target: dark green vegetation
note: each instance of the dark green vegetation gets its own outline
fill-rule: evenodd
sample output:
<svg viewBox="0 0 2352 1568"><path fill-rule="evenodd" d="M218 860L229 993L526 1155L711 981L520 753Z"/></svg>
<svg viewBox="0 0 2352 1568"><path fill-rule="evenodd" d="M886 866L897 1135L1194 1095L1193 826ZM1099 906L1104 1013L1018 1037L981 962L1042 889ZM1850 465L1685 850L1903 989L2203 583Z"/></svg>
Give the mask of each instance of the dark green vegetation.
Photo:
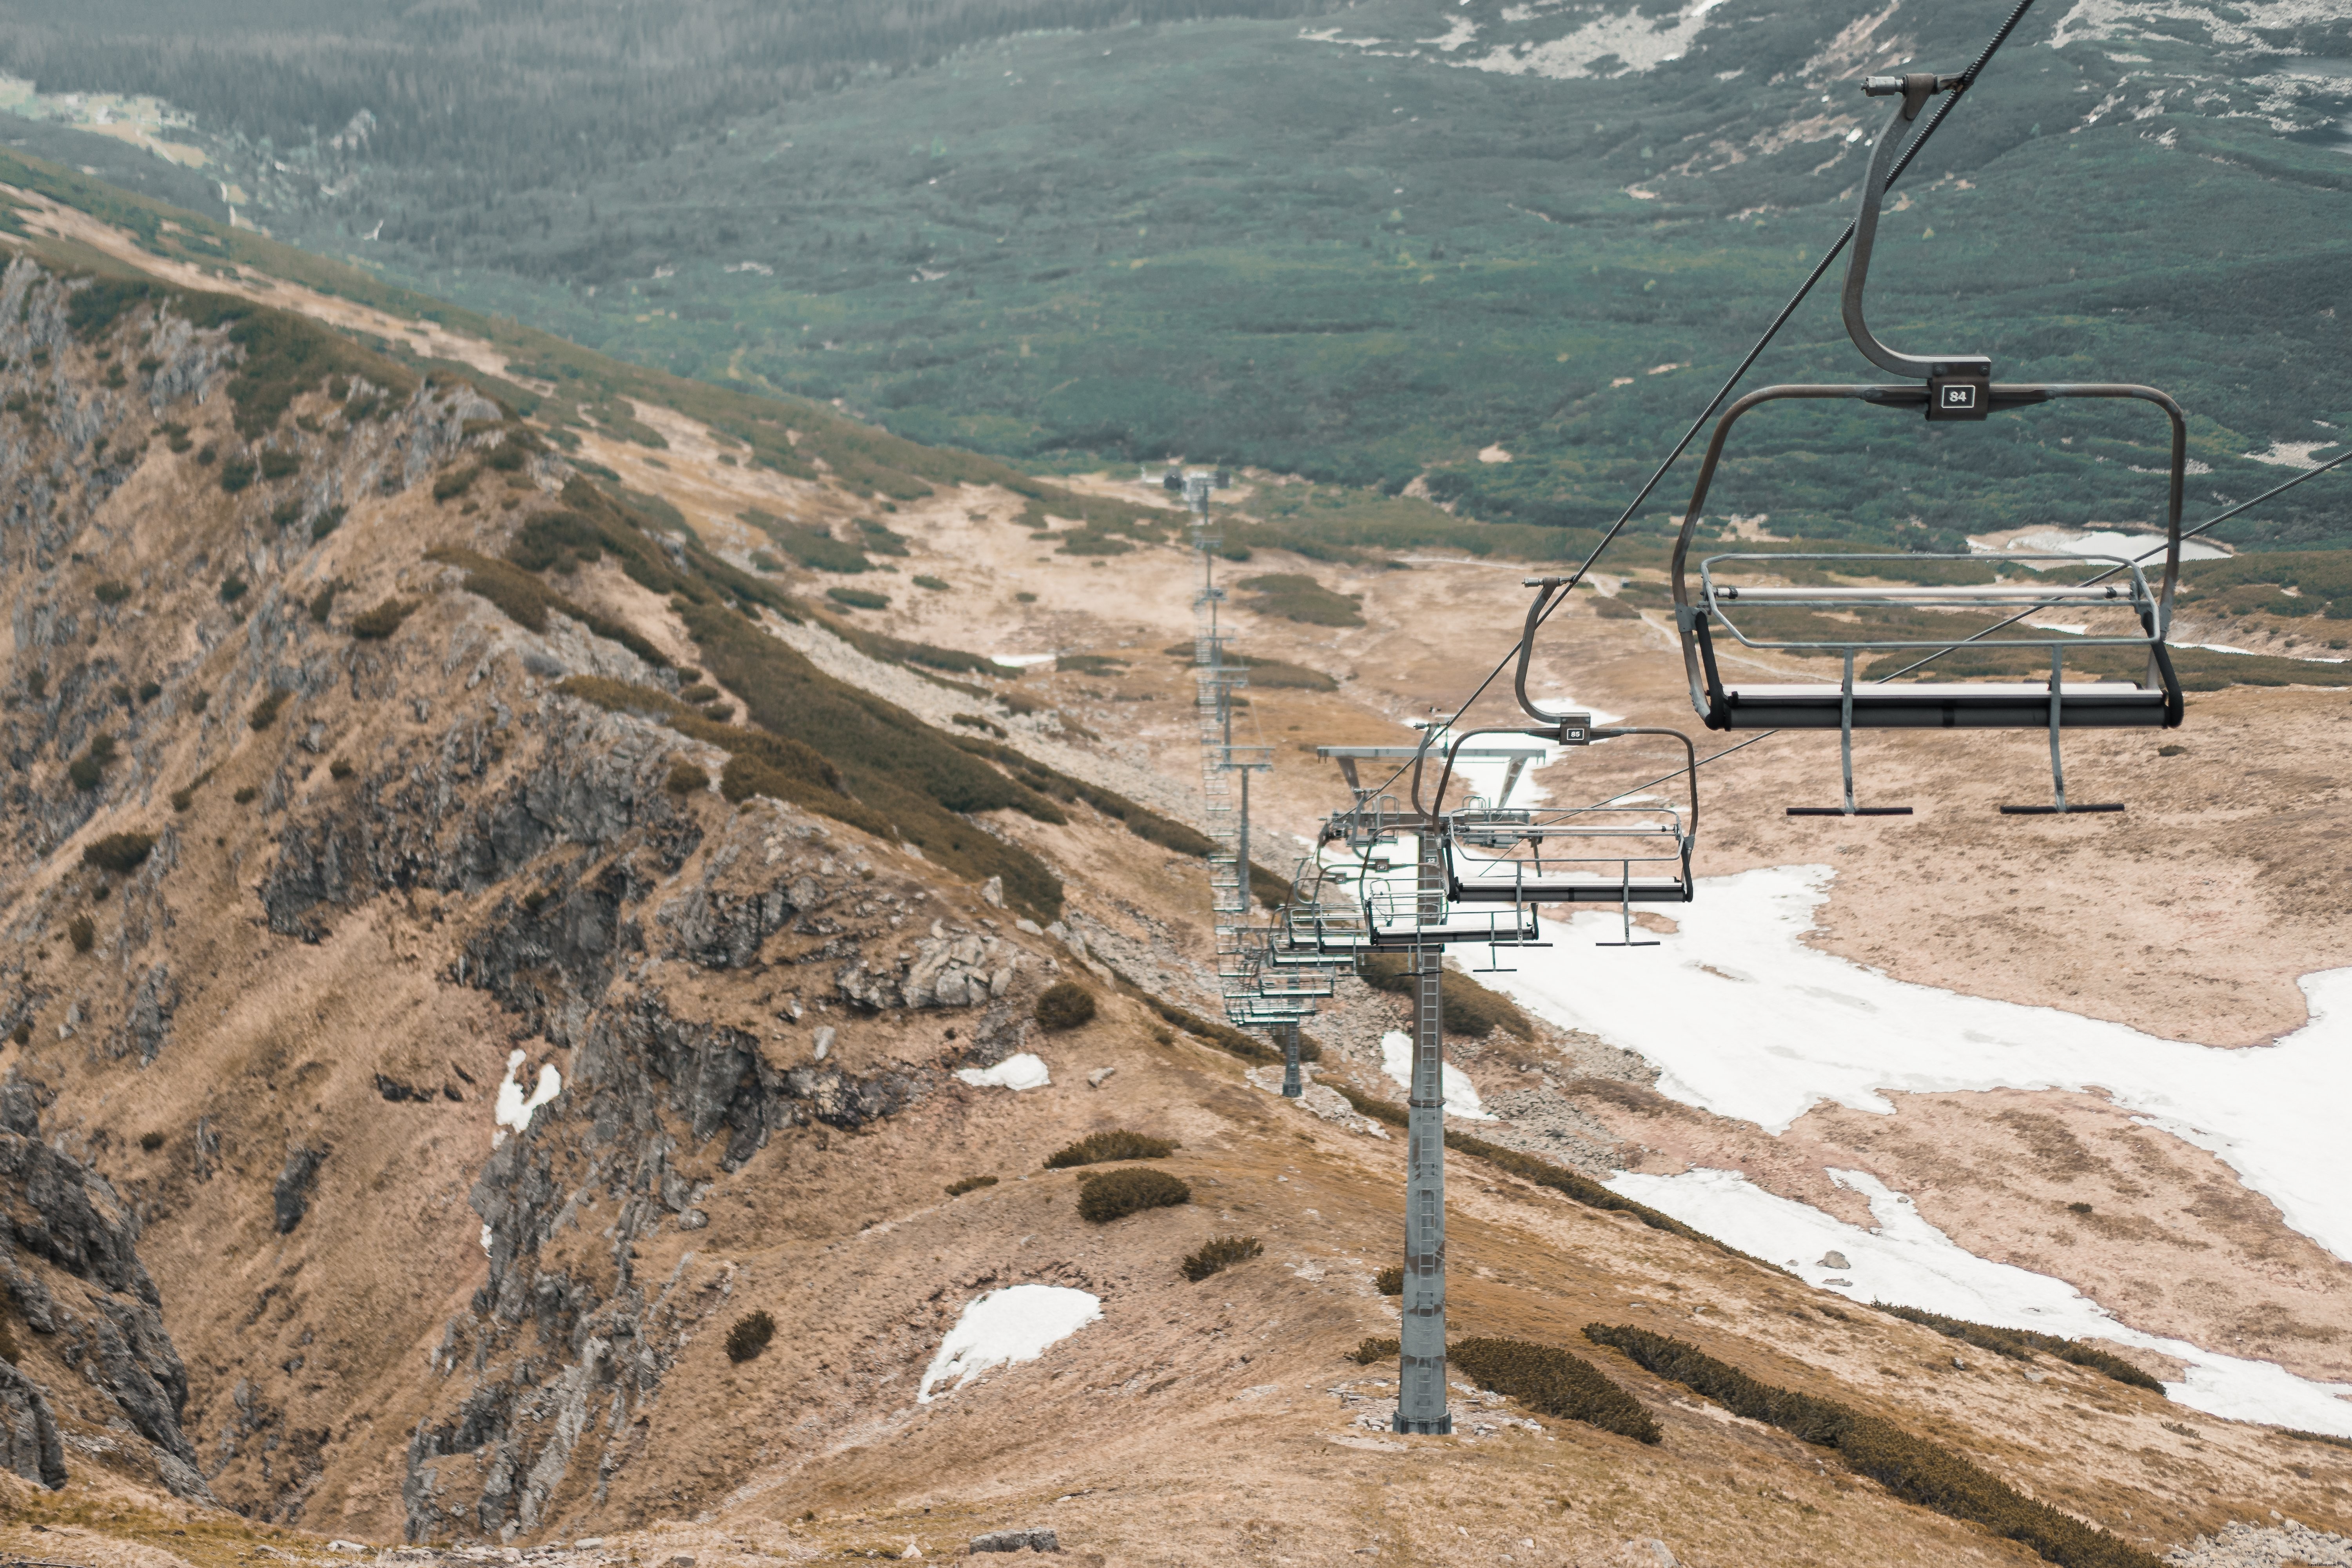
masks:
<svg viewBox="0 0 2352 1568"><path fill-rule="evenodd" d="M1344 11L1346 42L1303 36L1293 3L1010 4L860 19L798 5L637 32L574 3L515 16L395 17L342 4L282 13L267 27L214 26L218 5L136 0L62 13L16 1L0 61L51 89L149 89L194 110L202 140L280 234L681 374L849 402L904 434L1018 457L1208 455L1391 493L1415 476L1472 515L1586 530L1623 505L1643 472L1840 226L1883 104L1862 105L1828 40L1870 13L1861 0L1796 8L1728 0L1640 61L1576 57L1576 80L1517 73L1509 47L1566 41L1588 13L1507 14L1505 0L1376 0ZM2334 145L2344 83L2314 71L2280 89L2272 51L2336 59L2352 53L2341 16L2268 29L2244 17L2225 47L2190 20L2128 29L2124 49L2082 21L2053 49L2063 7L2036 12L1916 168L1881 243L1877 323L1892 342L1990 351L2005 379L2135 379L2169 386L2199 416L2192 507L2250 494L2267 473L2242 455L2347 424L2339 234L2351 175ZM1767 410L1719 504L1827 538L1949 541L2002 524L2147 516L2147 424L2070 408L1934 429L1888 411ZM1793 324L1759 379L1859 375L1825 292ZM1951 69L1974 54L2002 8L1986 4L1904 13L1921 65ZM2243 540L2334 543L2352 535L2321 482L2232 527ZM210 229L153 240L197 258L243 241ZM611 407L611 388L579 386L578 408Z"/></svg>
<svg viewBox="0 0 2352 1568"><path fill-rule="evenodd" d="M730 1360L739 1364L756 1358L773 1341L775 1323L772 1314L762 1308L739 1318L730 1330L724 1342Z"/></svg>
<svg viewBox="0 0 2352 1568"><path fill-rule="evenodd" d="M145 862L155 843L154 835L137 832L117 832L104 837L83 848L81 858L84 864L120 874L128 873Z"/></svg>
<svg viewBox="0 0 2352 1568"><path fill-rule="evenodd" d="M1091 1134L1056 1152L1043 1163L1045 1169L1055 1170L1118 1161L1167 1158L1179 1145L1176 1142L1124 1130L1109 1130Z"/></svg>
<svg viewBox="0 0 2352 1568"><path fill-rule="evenodd" d="M110 735L101 733L91 738L82 753L70 763L68 770L68 782L77 792L84 792L97 788L103 779L106 769L112 763L118 752L118 744Z"/></svg>
<svg viewBox="0 0 2352 1568"><path fill-rule="evenodd" d="M1213 1237L1181 1261L1180 1270L1188 1281L1198 1283L1235 1264L1261 1256L1264 1250L1260 1239L1255 1237L1228 1236Z"/></svg>
<svg viewBox="0 0 2352 1568"><path fill-rule="evenodd" d="M2116 1355L2057 1336L2032 1331L2011 1330L1971 1322L1910 1307L1874 1302L1875 1310L1933 1329L1937 1332L2014 1360L2029 1361L2037 1351L2075 1365L2098 1372L2116 1381L2164 1395L2161 1381Z"/></svg>
<svg viewBox="0 0 2352 1568"><path fill-rule="evenodd" d="M1086 1177L1081 1182L1077 1207L1080 1217L1094 1223L1107 1223L1146 1209L1181 1205L1191 1201L1191 1190L1186 1183L1160 1170L1130 1166Z"/></svg>
<svg viewBox="0 0 2352 1568"><path fill-rule="evenodd" d="M710 782L707 773L699 766L681 757L673 759L664 784L665 790L671 795L683 796L707 790Z"/></svg>
<svg viewBox="0 0 2352 1568"><path fill-rule="evenodd" d="M1091 991L1073 981L1065 979L1048 987L1039 995L1034 1007L1034 1016L1041 1026L1049 1031L1061 1031L1078 1027L1091 1021L1097 1015L1097 1002Z"/></svg>
<svg viewBox="0 0 2352 1568"><path fill-rule="evenodd" d="M349 626L354 638L367 640L388 639L419 606L418 602L403 599L395 595L354 616ZM313 602L311 612L315 619L323 621L331 612L335 590L331 584Z"/></svg>
<svg viewBox="0 0 2352 1568"><path fill-rule="evenodd" d="M1209 1020L1156 996L1139 991L1135 994L1162 1019L1191 1035L1243 1059L1261 1064L1278 1063L1285 1059L1283 1053L1265 1041L1222 1022ZM1303 1062L1320 1062L1323 1054L1318 1042L1302 1033L1300 1039L1300 1056Z"/></svg>
<svg viewBox="0 0 2352 1568"><path fill-rule="evenodd" d="M2028 1500L1958 1453L1832 1400L1770 1385L1685 1342L1633 1326L1593 1323L1582 1331L1591 1342L1616 1349L1655 1375L1685 1384L1737 1415L1778 1426L1810 1443L1834 1447L1853 1472L1881 1482L1898 1498L1979 1525L2068 1568L2158 1568L2156 1557L2039 1501Z"/></svg>
<svg viewBox="0 0 2352 1568"><path fill-rule="evenodd" d="M1331 676L1283 660L1253 657L1228 649L1222 653L1221 663L1246 669L1249 686L1324 691L1336 691L1339 682ZM1191 664L1196 658L1196 649L1192 643L1180 643L1164 650L1169 656Z"/></svg>
<svg viewBox="0 0 2352 1568"><path fill-rule="evenodd" d="M1244 607L1264 615L1317 626L1352 626L1364 625L1356 596L1340 595L1321 586L1313 577L1303 574L1274 574L1244 578L1238 584L1246 595L1240 601Z"/></svg>
<svg viewBox="0 0 2352 1568"><path fill-rule="evenodd" d="M1522 1040L1533 1038L1533 1026L1523 1012L1507 998L1459 972L1448 967L1441 973L1440 988L1444 1019L1448 1032L1483 1040L1498 1028ZM1368 985L1383 992L1410 996L1415 983L1405 957L1394 954L1366 954L1359 960L1359 973Z"/></svg>
<svg viewBox="0 0 2352 1568"><path fill-rule="evenodd" d="M1376 1291L1382 1296L1394 1297L1402 1295L1403 1284L1402 1268L1399 1266L1390 1266L1378 1271L1375 1277Z"/></svg>
<svg viewBox="0 0 2352 1568"><path fill-rule="evenodd" d="M1402 1342L1395 1337L1367 1336L1349 1356L1360 1364L1369 1365L1378 1361L1399 1355Z"/></svg>
<svg viewBox="0 0 2352 1568"><path fill-rule="evenodd" d="M67 928L69 943L77 953L88 953L94 946L96 932L94 921L86 914L77 914L69 918Z"/></svg>
<svg viewBox="0 0 2352 1568"><path fill-rule="evenodd" d="M1640 1404L1583 1359L1559 1348L1521 1341L1472 1336L1453 1340L1446 1347L1448 1371L1466 1377L1475 1386L1511 1397L1534 1413L1580 1421L1651 1446L1662 1440L1656 1424Z"/></svg>
<svg viewBox="0 0 2352 1568"><path fill-rule="evenodd" d="M273 689L262 698L248 713L247 722L250 728L257 731L267 730L272 725L290 695L288 690Z"/></svg>
<svg viewBox="0 0 2352 1568"><path fill-rule="evenodd" d="M960 1179L944 1189L947 1195L951 1198L961 1196L967 1193L997 1184L999 1179L992 1175L975 1175Z"/></svg>

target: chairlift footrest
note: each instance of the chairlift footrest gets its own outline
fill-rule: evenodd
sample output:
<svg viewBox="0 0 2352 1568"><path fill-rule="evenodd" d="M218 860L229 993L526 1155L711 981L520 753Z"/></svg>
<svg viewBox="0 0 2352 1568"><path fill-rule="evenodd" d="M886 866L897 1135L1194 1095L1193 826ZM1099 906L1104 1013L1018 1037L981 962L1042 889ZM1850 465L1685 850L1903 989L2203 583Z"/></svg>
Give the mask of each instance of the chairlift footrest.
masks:
<svg viewBox="0 0 2352 1568"><path fill-rule="evenodd" d="M1907 806L1890 807L1885 806L1856 807L1850 810L1844 807L1791 806L1786 808L1786 815L1792 816L1906 816L1914 815L1914 808Z"/></svg>
<svg viewBox="0 0 2352 1568"><path fill-rule="evenodd" d="M2001 805L1999 809L2000 815L2021 816L2096 814L2123 813L2126 808L2123 803L2056 805Z"/></svg>
<svg viewBox="0 0 2352 1568"><path fill-rule="evenodd" d="M1609 948L1637 948L1660 946L1660 942L1654 940L1638 941L1596 942L1593 945L1597 947Z"/></svg>

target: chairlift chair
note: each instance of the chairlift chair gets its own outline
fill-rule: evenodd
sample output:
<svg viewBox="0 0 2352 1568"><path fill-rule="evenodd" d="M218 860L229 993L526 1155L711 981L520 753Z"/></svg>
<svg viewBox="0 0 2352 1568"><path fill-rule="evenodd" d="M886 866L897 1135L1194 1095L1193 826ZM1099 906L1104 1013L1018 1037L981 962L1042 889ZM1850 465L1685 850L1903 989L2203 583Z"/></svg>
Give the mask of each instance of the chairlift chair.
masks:
<svg viewBox="0 0 2352 1568"><path fill-rule="evenodd" d="M2064 728L2177 727L2182 719L2183 693L2165 644L2179 577L2186 450L2185 416L2173 398L2154 387L2124 384L2012 384L1993 382L1990 358L1974 354L1916 356L1888 349L1865 323L1862 303L1888 174L1900 145L1927 99L1958 86L1958 79L1918 74L1867 79L1864 93L1901 98L1877 143L1864 188L1842 300L1844 324L1863 356L1906 384L1770 385L1738 399L1717 421L1671 559L1674 599L1693 704L1711 730L1834 729L1841 732L1845 787L1842 807L1790 807L1790 815L1908 815L1910 807L1857 806L1853 784L1852 736L1856 729L2047 729L2055 803L2000 808L2011 815L2121 811L2122 805L2068 803L2059 738ZM2126 399L2153 404L2168 416L2171 434L2163 564L2154 574L2120 557L1997 552L1962 556L1905 553L1729 553L1707 556L1690 571L1691 547L1730 432L1746 413L1769 401L1841 399L1923 412L1928 421L1968 420L2063 399ZM1759 586L1726 580L1735 573L1797 567L1868 577L1874 568L1958 560L2016 569L2016 580L1970 586ZM1871 678L1856 660L1916 653L1912 668L1963 646L2047 653L2047 679L1955 679L1916 682ZM1843 669L1837 681L1751 680L1725 671L1717 648L1722 633L1748 649L1837 656ZM1995 623L1957 636L1869 635L1868 613L1921 609L1996 611ZM1778 638L1739 626L1741 611L1764 608L1817 610L1853 620L1854 635ZM2139 680L2064 679L2067 648L2126 648L2146 656ZM2017 625L2031 612L2115 612L2126 626L2090 637ZM2054 563L2111 567L2094 584L2043 585L2022 580Z"/></svg>

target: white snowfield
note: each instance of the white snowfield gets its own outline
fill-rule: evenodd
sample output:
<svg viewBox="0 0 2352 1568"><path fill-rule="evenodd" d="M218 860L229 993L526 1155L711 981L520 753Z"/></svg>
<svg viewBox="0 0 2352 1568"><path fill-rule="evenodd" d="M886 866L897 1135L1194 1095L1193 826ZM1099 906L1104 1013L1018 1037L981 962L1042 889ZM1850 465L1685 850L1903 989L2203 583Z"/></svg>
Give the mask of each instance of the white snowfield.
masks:
<svg viewBox="0 0 2352 1568"><path fill-rule="evenodd" d="M1802 944L1833 874L1826 866L1765 868L1702 883L1696 901L1674 911L1681 929L1651 948L1595 950L1593 940L1613 932L1614 913L1591 912L1546 928L1556 946L1523 952L1494 983L1542 1016L1638 1052L1661 1069L1662 1093L1780 1133L1819 1100L1891 1114L1882 1092L2097 1088L2154 1125L2216 1153L2298 1229L2340 1258L2352 1258L2352 1193L2341 1180L2344 1107L2352 1102L2352 969L2305 976L2310 1022L2271 1046L2226 1050L2152 1037L2121 1025L1903 983ZM1874 1237L1754 1189L1741 1196L1724 1172L1670 1178L1620 1176L1623 1190L1761 1257L1816 1258L1824 1246L1870 1256L1901 1239L1918 1271L1878 1282L1857 1271L1852 1292L1993 1322L2145 1342L2061 1282L2007 1269L1973 1258L1920 1221L1897 1235L1883 1213ZM2258 1400L2254 1384L2271 1375L2322 1402L2261 1418L2352 1436L2352 1407L2272 1366L2171 1350L2200 1365L2176 1395L2201 1409L2200 1399ZM1784 1246L1767 1239L1802 1215L1839 1238ZM2083 1328L2056 1326L2044 1290L2080 1302ZM1998 1310L2005 1292L2020 1304Z"/></svg>
<svg viewBox="0 0 2352 1568"><path fill-rule="evenodd" d="M562 1091L562 1082L559 1070L551 1064L542 1065L535 1089L527 1096L516 1074L526 1059L526 1052L518 1048L509 1053L506 1077L499 1086L494 1110L494 1121L499 1128L510 1128L519 1132L527 1130L538 1109L551 1101ZM503 1140L504 1131L494 1131L494 1143Z"/></svg>
<svg viewBox="0 0 2352 1568"><path fill-rule="evenodd" d="M1038 1360L1046 1349L1103 1316L1098 1297L1072 1288L1024 1284L991 1291L970 1303L943 1342L920 1382L918 1403L931 1403L934 1388L952 1378L951 1394L985 1371L997 1366Z"/></svg>
<svg viewBox="0 0 2352 1568"><path fill-rule="evenodd" d="M1045 1087L1051 1082L1047 1065L1034 1053L1014 1053L990 1068L959 1068L955 1075L961 1082L973 1087L1001 1087L1018 1091Z"/></svg>

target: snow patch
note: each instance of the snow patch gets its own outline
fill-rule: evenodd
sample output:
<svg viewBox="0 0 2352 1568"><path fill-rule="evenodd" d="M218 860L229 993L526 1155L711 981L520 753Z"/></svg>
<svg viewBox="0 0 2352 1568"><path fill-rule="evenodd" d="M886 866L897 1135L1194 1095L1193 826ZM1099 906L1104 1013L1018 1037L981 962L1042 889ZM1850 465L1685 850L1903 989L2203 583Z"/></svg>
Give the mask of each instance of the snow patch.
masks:
<svg viewBox="0 0 2352 1568"><path fill-rule="evenodd" d="M1046 1064L1034 1053L1021 1052L1008 1057L994 1066L987 1068L968 1068L958 1070L955 1076L965 1084L974 1087L1001 1087L1018 1091L1045 1087L1051 1082Z"/></svg>
<svg viewBox="0 0 2352 1568"><path fill-rule="evenodd" d="M1056 658L1053 653L1041 654L1005 655L1002 654L990 656L992 662L1008 668L1020 668L1051 661Z"/></svg>
<svg viewBox="0 0 2352 1568"><path fill-rule="evenodd" d="M519 1133L527 1130L537 1110L552 1100L562 1089L562 1075L552 1064L542 1065L535 1088L527 1095L516 1074L526 1060L526 1052L517 1048L509 1053L506 1077L499 1089L494 1113L495 1123L501 1128L510 1128ZM504 1132L496 1132L493 1141L502 1141Z"/></svg>
<svg viewBox="0 0 2352 1568"><path fill-rule="evenodd" d="M1465 1120L1495 1121L1496 1117L1485 1111L1476 1087L1465 1073L1450 1063L1441 1064L1445 1114ZM1391 1030L1381 1037L1382 1067L1386 1076L1411 1091L1413 1046L1412 1037L1402 1031Z"/></svg>
<svg viewBox="0 0 2352 1568"><path fill-rule="evenodd" d="M2166 1385L2173 1401L2216 1416L2352 1436L2352 1407L2341 1398L2352 1386L2302 1380L2271 1363L2216 1354L2193 1344L2130 1329L2063 1280L1975 1257L1918 1215L1912 1200L1864 1173L1832 1169L1832 1180L1866 1197L1877 1227L1866 1230L1756 1186L1734 1171L1697 1169L1673 1177L1622 1173L1605 1184L1756 1256L1782 1260L1805 1281L1864 1303L1874 1301L1921 1308L1978 1322L2149 1349L2190 1363L2183 1381ZM1835 1253L1845 1261L1840 1268L1797 1261Z"/></svg>
<svg viewBox="0 0 2352 1568"><path fill-rule="evenodd" d="M1089 1292L1064 1287L1025 1284L993 1290L969 1303L922 1376L917 1397L919 1403L932 1403L934 1387L954 1378L950 1393L955 1392L985 1371L997 1366L1038 1360L1047 1348L1102 1317L1099 1299Z"/></svg>
<svg viewBox="0 0 2352 1568"><path fill-rule="evenodd" d="M2093 531L2072 529L2050 529L2015 537L2007 543L1997 545L1972 538L1969 542L1971 550L1979 553L2013 551L2032 552L2081 556L2098 555L2137 559L2164 549L2165 538L2155 534L2133 534L2114 531ZM2182 542L2181 554L2183 560L2224 559L2230 552L2207 542L2194 540ZM2063 568L2062 563L2016 563L2036 572Z"/></svg>

